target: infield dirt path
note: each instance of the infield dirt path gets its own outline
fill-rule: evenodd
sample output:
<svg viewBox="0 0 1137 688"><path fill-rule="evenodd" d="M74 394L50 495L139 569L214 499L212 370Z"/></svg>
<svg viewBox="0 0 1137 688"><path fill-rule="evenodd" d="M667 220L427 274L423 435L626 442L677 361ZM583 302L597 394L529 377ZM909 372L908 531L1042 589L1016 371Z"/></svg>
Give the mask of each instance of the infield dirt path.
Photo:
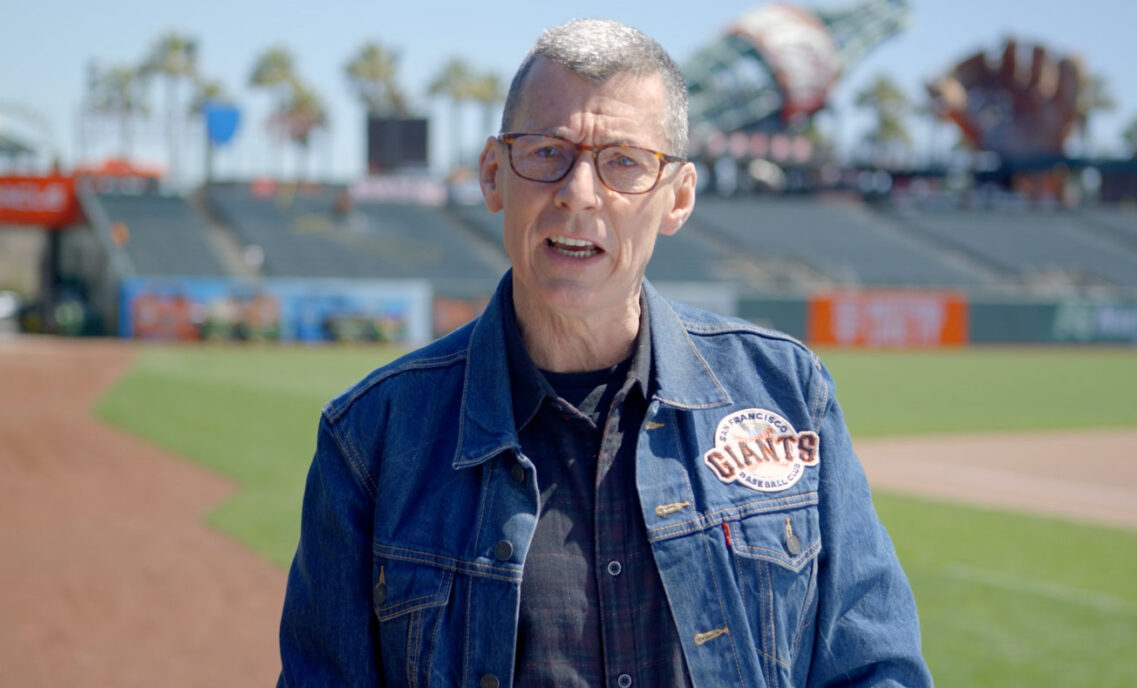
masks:
<svg viewBox="0 0 1137 688"><path fill-rule="evenodd" d="M204 526L204 515L232 492L233 486L217 476L92 419L90 405L129 367L135 348L118 342L69 342L21 339L0 341L0 686L15 688L85 686L90 688L270 686L279 670L275 639L286 573L229 538Z"/></svg>
<svg viewBox="0 0 1137 688"><path fill-rule="evenodd" d="M218 476L92 419L90 406L129 366L137 349L131 343L0 338L0 688L30 688L81 685L90 688L272 686L279 666L275 639L286 573L203 524L205 514L232 493L233 486ZM861 440L855 444L874 487L1137 528L1137 431Z"/></svg>

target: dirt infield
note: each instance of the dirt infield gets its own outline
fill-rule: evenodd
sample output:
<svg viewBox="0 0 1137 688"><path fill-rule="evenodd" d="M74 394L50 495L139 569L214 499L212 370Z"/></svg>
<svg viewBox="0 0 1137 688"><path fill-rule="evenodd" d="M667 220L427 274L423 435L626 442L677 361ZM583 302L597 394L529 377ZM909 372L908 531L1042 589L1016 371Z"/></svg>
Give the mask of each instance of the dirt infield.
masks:
<svg viewBox="0 0 1137 688"><path fill-rule="evenodd" d="M203 515L232 492L232 486L220 478L90 418L90 405L129 365L135 349L122 343L0 339L0 686L25 688L81 685L93 688L271 686L279 669L275 639L286 574L227 537L203 526Z"/></svg>
<svg viewBox="0 0 1137 688"><path fill-rule="evenodd" d="M81 685L95 688L253 686L272 685L279 667L275 638L286 573L203 524L203 515L233 491L225 480L92 419L89 406L129 367L137 348L122 342L72 342L37 339L0 339L0 596L0 688ZM857 447L874 487L1137 528L1137 431L1100 432L858 441Z"/></svg>
<svg viewBox="0 0 1137 688"><path fill-rule="evenodd" d="M1072 432L1040 432L858 440L855 445L873 488L1005 509L1010 509L1092 523L1137 529L1137 430L1096 430Z"/></svg>

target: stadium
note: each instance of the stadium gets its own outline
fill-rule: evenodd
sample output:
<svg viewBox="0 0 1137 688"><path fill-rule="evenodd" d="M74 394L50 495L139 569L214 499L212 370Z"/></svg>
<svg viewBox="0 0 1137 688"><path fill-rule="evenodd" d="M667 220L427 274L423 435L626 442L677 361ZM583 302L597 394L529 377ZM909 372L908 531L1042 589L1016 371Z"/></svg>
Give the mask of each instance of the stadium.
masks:
<svg viewBox="0 0 1137 688"><path fill-rule="evenodd" d="M951 64L901 109L924 108L957 145L921 153L901 129L887 82L864 92L878 125L861 145L841 150L826 133L832 91L872 53L905 31L915 10L902 0L864 0L826 9L761 3L680 60L690 93L691 152L702 184L694 213L678 234L659 240L646 277L666 296L786 332L818 350L834 373L878 506L916 590L929 664L940 685L1129 685L1137 671L1130 648L1137 642L1137 434L1137 152L1089 151L1079 139L1094 111L1095 68L1062 47L1011 37L944 57ZM428 164L433 133L449 124L407 107L389 73L357 82L369 109L362 130L367 172L350 181L299 174L226 175L212 166L233 144L241 109L216 93L193 114L206 156L201 178L190 180L173 154L162 165L115 153L62 166L25 134L0 127L0 364L5 412L0 427L0 532L11 554L0 570L0 616L19 621L0 631L0 684L35 686L82 680L97 685L240 685L272 681L279 666L275 643L285 567L295 547L302 489L320 405L371 369L476 317L508 266L500 219L482 205L468 153L440 171ZM327 125L299 82L282 79L273 140L307 147ZM121 104L79 116L91 150L123 133ZM438 91L500 109L501 89L480 97L471 78ZM109 70L88 81L90 104L106 80Z"/></svg>

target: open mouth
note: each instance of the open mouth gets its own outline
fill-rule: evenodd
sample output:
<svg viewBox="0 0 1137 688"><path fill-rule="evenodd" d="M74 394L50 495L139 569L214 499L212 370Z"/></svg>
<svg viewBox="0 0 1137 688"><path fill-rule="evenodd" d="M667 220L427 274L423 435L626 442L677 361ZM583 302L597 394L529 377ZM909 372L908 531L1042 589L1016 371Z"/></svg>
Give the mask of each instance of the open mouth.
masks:
<svg viewBox="0 0 1137 688"><path fill-rule="evenodd" d="M553 251L561 255L572 258L587 258L596 255L603 250L591 242L557 235L546 239L546 245L550 247Z"/></svg>

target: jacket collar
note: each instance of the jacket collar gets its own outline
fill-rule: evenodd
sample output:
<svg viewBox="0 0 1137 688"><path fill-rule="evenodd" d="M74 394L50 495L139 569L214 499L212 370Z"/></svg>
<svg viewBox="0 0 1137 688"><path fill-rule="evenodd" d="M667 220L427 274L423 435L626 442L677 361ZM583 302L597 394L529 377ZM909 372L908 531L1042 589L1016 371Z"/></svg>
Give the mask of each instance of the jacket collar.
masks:
<svg viewBox="0 0 1137 688"><path fill-rule="evenodd" d="M475 323L468 342L467 363L462 394L457 448L453 464L456 469L475 466L506 449L520 450L520 444L514 422L512 398L510 390L508 357L504 331L504 302L512 297L512 270L505 274L482 314Z"/></svg>
<svg viewBox="0 0 1137 688"><path fill-rule="evenodd" d="M666 405L685 410L707 409L732 404L730 396L702 355L698 352L685 324L670 303L645 278L643 285L644 300L649 308L653 367L652 373L655 390L654 398Z"/></svg>
<svg viewBox="0 0 1137 688"><path fill-rule="evenodd" d="M504 326L506 300L512 298L512 271L508 271L502 279L483 313L474 325L468 345L467 362L462 395L457 448L453 464L456 469L475 466L506 450L520 450L520 444L514 418ZM711 408L731 404L730 397L707 363L697 350L682 321L669 302L644 279L643 286L644 300L649 312L652 387L659 402L680 409L693 410Z"/></svg>

